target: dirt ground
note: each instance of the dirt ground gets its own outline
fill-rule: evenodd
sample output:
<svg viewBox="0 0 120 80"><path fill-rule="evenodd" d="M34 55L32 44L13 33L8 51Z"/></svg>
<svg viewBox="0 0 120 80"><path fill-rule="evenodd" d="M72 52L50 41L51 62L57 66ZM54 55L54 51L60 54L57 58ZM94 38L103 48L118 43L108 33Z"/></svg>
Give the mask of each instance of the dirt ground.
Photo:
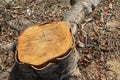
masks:
<svg viewBox="0 0 120 80"><path fill-rule="evenodd" d="M78 46L77 48L80 54L80 59L78 63L81 76L80 75L81 80L120 80L120 43L120 1L118 0L114 2L108 2L111 0L104 0L96 7L92 14L91 14L85 18L85 21L91 18L92 18L92 20L87 22L83 22L79 24L79 26L83 26L83 29L80 28L78 32L79 36L79 41L86 45L87 46L83 47ZM34 25L38 25L50 22L62 20L64 15L66 11L68 11L71 7L68 0L18 0L18 2L14 1L9 2L9 3L4 0L2 1L0 0L0 80L8 80L9 74L15 61L14 58L14 52L11 50L9 50L4 46L12 44L13 42L17 41L18 37L22 31L22 27L30 26ZM84 35L87 35L86 41Z"/></svg>

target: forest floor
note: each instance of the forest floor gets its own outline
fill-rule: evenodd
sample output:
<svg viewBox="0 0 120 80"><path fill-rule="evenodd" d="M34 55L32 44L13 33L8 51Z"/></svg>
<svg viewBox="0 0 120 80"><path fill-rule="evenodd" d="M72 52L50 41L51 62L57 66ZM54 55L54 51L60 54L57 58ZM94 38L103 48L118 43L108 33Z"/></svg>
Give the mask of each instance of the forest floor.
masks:
<svg viewBox="0 0 120 80"><path fill-rule="evenodd" d="M85 18L85 21L89 19L93 19L91 21L85 22L80 23L79 26L85 27L81 30L77 31L80 32L79 36L79 40L87 46L84 47L79 47L77 48L80 53L80 59L78 63L79 67L79 70L81 74L81 80L120 80L120 29L120 1L118 0L114 2L110 2L106 0L105 0L100 3L90 15ZM34 25L38 25L50 22L62 20L64 15L66 11L68 11L71 7L68 0L33 0L20 0L17 2L13 1L9 2L5 2L5 0L0 1L0 80L8 80L9 74L15 61L14 58L14 53L13 51L6 48L3 46L11 44L17 40L20 34L19 30L23 31L22 30L22 27L30 26ZM86 41L85 43L84 33L88 34L87 35Z"/></svg>

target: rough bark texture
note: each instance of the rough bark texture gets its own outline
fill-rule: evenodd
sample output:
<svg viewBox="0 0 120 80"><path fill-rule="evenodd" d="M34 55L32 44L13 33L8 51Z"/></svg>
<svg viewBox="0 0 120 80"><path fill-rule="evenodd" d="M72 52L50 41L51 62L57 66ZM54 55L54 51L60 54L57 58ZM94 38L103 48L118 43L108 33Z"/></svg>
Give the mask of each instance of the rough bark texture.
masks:
<svg viewBox="0 0 120 80"><path fill-rule="evenodd" d="M76 47L75 45L71 51L70 55L66 58L62 60L58 61L44 69L45 70L34 70L30 65L24 64L20 64L16 63L12 71L10 76L10 80L39 80L37 79L46 80L81 80L80 77L81 75L78 69L78 64L77 64L79 57L79 55L75 47ZM81 1L76 0L75 4L71 4L73 5L71 9L68 13L66 13L64 18L63 20L68 22L71 26L73 36L74 34L75 36L77 29L77 24L81 22L84 18L86 16L91 13L95 6L97 6L97 4L101 1L99 0L79 0ZM22 30L24 30L23 28Z"/></svg>
<svg viewBox="0 0 120 80"><path fill-rule="evenodd" d="M72 80L70 79L75 80L80 80L76 77L76 79L71 79L75 77L73 76L79 75L78 68L77 70L77 65L76 65L78 61L79 56L78 56L79 54L75 48L73 48L70 52L68 56L64 59L62 60L60 60L52 64L44 69L40 70L36 70L34 69L29 65L25 64L21 64L15 63L15 65L12 71L10 76L10 80L35 80L39 79L46 80L70 80L68 79Z"/></svg>

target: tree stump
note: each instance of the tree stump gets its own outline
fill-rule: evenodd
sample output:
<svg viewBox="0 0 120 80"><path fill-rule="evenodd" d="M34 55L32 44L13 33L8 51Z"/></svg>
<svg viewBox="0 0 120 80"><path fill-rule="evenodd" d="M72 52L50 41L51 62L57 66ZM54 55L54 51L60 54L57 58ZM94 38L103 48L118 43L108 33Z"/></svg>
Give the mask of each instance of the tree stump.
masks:
<svg viewBox="0 0 120 80"><path fill-rule="evenodd" d="M72 36L70 32L70 28L68 24L64 22L52 22L54 23L46 24L41 26L37 26L31 27L24 31L19 38L18 41L17 49L18 53L18 57L20 61L21 62L30 64L35 65L40 65L47 62L60 57L67 54L67 52L73 45L73 41Z"/></svg>
<svg viewBox="0 0 120 80"><path fill-rule="evenodd" d="M69 78L70 74L74 73L77 69L77 63L79 55L74 45L74 40L70 30L70 26L67 22L59 21L60 22L55 22L47 24L45 24L41 26L34 26L27 29L22 33L18 40L17 50L16 59L17 62L12 72L14 74L11 74L11 80L34 80L38 79L47 80L63 80L67 78ZM25 76L24 77L24 78L20 76L21 75ZM25 73L28 71L30 73ZM18 71L15 71L16 70Z"/></svg>
<svg viewBox="0 0 120 80"><path fill-rule="evenodd" d="M78 22L79 23L83 20L85 16L91 13L94 8L101 0L79 0L81 1L76 0L72 0L70 1L75 1L75 3L73 2L74 5L73 5L71 10L66 14L63 20L65 21L63 21L55 22L47 24L45 24L41 26L34 26L26 29L21 35L18 40L17 50L16 59L17 63L15 63L15 65L10 75L10 80L39 80L37 79L44 80L81 80L80 77L80 72L79 72L77 63L79 58L79 54L76 49L75 46L76 48L74 41L74 37L73 37L76 33L78 25L77 27ZM25 28L21 29L24 30Z"/></svg>

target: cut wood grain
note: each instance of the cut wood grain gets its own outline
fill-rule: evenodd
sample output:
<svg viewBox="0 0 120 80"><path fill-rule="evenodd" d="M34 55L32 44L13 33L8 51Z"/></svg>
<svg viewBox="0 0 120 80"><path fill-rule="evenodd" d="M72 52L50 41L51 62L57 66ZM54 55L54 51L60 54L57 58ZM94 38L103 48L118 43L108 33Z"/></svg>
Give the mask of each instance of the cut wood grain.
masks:
<svg viewBox="0 0 120 80"><path fill-rule="evenodd" d="M17 53L18 60L22 63L28 63L26 64L20 64L16 63L14 68L12 71L10 76L11 80L18 80L16 79L25 80L35 80L39 79L46 80L83 80L79 77L81 76L79 69L78 71L78 66L79 54L74 43L74 37L77 31L77 24L79 24L84 18L86 16L91 13L93 9L92 8L96 6L100 1L101 0L74 0L75 2L70 11L67 12L63 20L63 21L56 22L45 24L41 26L34 26L26 29L21 35L18 40L17 50L18 54ZM25 78L19 76L19 75L23 75ZM27 65L28 64L32 65L32 67ZM29 73L25 73L23 72L28 72L29 70ZM30 73L31 76L27 75ZM43 65L42 67L40 66ZM70 30L71 28L71 32Z"/></svg>
<svg viewBox="0 0 120 80"><path fill-rule="evenodd" d="M67 51L72 47L73 43L72 36L70 30L70 26L65 22L59 21L61 22L55 22L47 24L40 26L34 26L27 29L22 33L18 40L18 44L17 48L18 54L18 58L20 62L34 65L40 65L51 60L61 56L65 54L66 54Z"/></svg>

